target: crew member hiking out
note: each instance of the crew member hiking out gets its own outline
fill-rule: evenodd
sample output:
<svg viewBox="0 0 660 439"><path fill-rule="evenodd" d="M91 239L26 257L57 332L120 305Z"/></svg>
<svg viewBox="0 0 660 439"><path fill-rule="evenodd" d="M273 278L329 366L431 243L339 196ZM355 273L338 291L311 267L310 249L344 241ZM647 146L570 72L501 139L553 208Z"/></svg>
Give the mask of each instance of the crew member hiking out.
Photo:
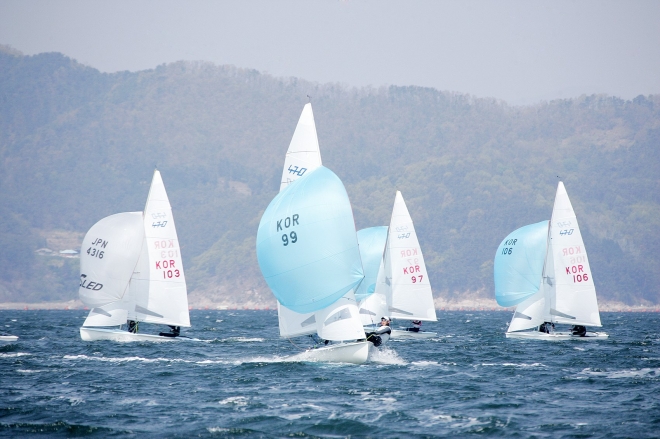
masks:
<svg viewBox="0 0 660 439"><path fill-rule="evenodd" d="M367 341L371 342L376 348L389 340L391 334L390 321L389 317L385 316L381 318L381 326L374 331L366 334L367 338Z"/></svg>

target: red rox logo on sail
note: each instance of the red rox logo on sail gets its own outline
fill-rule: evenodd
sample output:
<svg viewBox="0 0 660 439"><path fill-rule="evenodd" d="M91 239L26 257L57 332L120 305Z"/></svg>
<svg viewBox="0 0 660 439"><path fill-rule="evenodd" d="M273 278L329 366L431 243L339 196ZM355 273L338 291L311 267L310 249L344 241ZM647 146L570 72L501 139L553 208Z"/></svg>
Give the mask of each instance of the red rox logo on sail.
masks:
<svg viewBox="0 0 660 439"><path fill-rule="evenodd" d="M563 255L564 256L572 255L581 254L582 252L581 246L574 246L572 247L564 248L562 249Z"/></svg>

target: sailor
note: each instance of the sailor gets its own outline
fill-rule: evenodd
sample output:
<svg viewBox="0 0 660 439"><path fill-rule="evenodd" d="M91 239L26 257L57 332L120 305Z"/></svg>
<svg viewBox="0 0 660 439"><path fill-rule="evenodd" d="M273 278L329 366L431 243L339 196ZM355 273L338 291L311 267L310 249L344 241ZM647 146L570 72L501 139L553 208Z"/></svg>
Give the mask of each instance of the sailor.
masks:
<svg viewBox="0 0 660 439"><path fill-rule="evenodd" d="M159 333L160 336L169 337L178 337L180 334L180 326L176 326L168 325L170 328L170 332L163 332Z"/></svg>
<svg viewBox="0 0 660 439"><path fill-rule="evenodd" d="M555 327L554 323L549 322L545 322L539 326L539 332L547 333L549 334L555 331Z"/></svg>
<svg viewBox="0 0 660 439"><path fill-rule="evenodd" d="M367 341L371 342L376 348L389 340L391 334L390 319L386 316L381 317L381 323L379 328L372 332L367 333Z"/></svg>
<svg viewBox="0 0 660 439"><path fill-rule="evenodd" d="M586 336L586 331L587 333L586 327L581 325L576 325L571 328L572 335L583 337Z"/></svg>
<svg viewBox="0 0 660 439"><path fill-rule="evenodd" d="M406 331L416 332L420 332L422 323L420 320L413 320L412 323L412 327L406 328Z"/></svg>
<svg viewBox="0 0 660 439"><path fill-rule="evenodd" d="M127 323L128 328L128 332L133 333L137 333L138 331L138 322L137 322L133 320L128 320Z"/></svg>

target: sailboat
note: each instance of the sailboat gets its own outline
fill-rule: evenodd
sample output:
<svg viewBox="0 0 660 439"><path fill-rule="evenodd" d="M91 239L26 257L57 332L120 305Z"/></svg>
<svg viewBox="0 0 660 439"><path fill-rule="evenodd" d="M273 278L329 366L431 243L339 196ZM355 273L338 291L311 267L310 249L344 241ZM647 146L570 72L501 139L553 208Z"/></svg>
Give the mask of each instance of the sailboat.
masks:
<svg viewBox="0 0 660 439"><path fill-rule="evenodd" d="M431 286L428 277L422 252L417 237L413 222L401 193L397 190L389 227L385 228L387 233L382 234L381 228L374 228L369 233L363 232L364 239L359 241L365 267L365 287L358 292L360 315L362 323L366 326L376 324L382 316L389 316L393 319L400 319L424 321L437 321ZM431 338L437 336L436 332L393 329L390 337L396 339L416 339ZM379 250L382 254L375 284L370 283L373 270L367 269L374 264L365 262L373 259L373 254ZM380 235L379 240L370 235Z"/></svg>
<svg viewBox="0 0 660 439"><path fill-rule="evenodd" d="M186 284L178 238L170 205L160 172L155 169L144 212L127 212L111 215L97 222L86 234L81 248L79 297L84 304L91 308L88 316L80 329L81 338L86 341L106 340L121 341L163 341L176 340L181 327L190 327ZM173 329L168 333L148 334L139 332L142 323L166 324Z"/></svg>
<svg viewBox="0 0 660 439"><path fill-rule="evenodd" d="M305 270L288 273L279 278L284 283L275 283L275 277L268 279L274 272L271 263L279 258L287 258L293 264L304 264L330 251L333 247L325 248L325 240L332 237L327 233L332 230L348 249L356 236L350 203L342 183L330 170L322 167L319 145L311 103L307 103L303 109L286 154L279 194L272 202L261 220L257 242L257 252L261 269L277 300L280 336L286 338L311 335L317 335L325 340L339 341L364 339L365 335L358 318L354 290L360 284L362 270L359 254L353 251L329 258L327 268L323 264L309 265L327 276L335 276L331 284L323 284L324 277L318 277L301 289L306 275ZM284 208L275 200L293 197L294 206L304 202L303 195L314 207L309 208L318 216L328 215L321 223L307 227L307 245L317 244L306 251L297 244L300 213L285 215L279 225L275 216L275 234L267 239L267 235L272 233L268 226L270 220L266 213L278 211ZM317 361L363 363L368 358L368 346L365 342L326 345L306 352L304 358ZM289 295L329 294L336 300L332 303L316 303L314 310L298 307ZM319 173L301 188L294 189L294 182L310 175L318 169ZM332 210L331 200L335 200L343 211L344 219L339 221ZM319 187L312 193L307 188L318 180L327 180L332 183L327 187ZM342 258L346 259L343 264L348 264L348 271L343 271L346 266L338 266L333 263ZM284 193L289 191L290 185L293 192L285 197ZM336 290L344 293L338 297ZM330 230L322 230L325 224ZM353 286L344 292L347 285ZM272 238L273 242L267 243Z"/></svg>
<svg viewBox="0 0 660 439"><path fill-rule="evenodd" d="M603 332L587 332L586 326L601 327L595 287L586 250L574 211L563 183L559 182L556 194L551 220L525 226L514 231L504 239L498 248L494 262L495 293L498 304L507 307L517 305L506 335L511 338L558 340L574 338L584 340L607 339L608 335ZM554 331L554 323L573 325L570 331Z"/></svg>

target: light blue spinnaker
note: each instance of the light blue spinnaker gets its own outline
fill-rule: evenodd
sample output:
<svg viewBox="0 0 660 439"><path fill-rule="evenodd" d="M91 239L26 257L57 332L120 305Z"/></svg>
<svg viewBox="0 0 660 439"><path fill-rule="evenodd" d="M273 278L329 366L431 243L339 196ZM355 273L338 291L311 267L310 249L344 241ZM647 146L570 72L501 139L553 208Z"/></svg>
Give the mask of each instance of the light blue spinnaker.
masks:
<svg viewBox="0 0 660 439"><path fill-rule="evenodd" d="M359 286L355 293L356 300L360 301L374 293L378 274L387 239L388 231L388 226L379 226L359 230L357 233L360 254L364 271L364 280Z"/></svg>
<svg viewBox="0 0 660 439"><path fill-rule="evenodd" d="M349 199L341 180L330 170L321 166L293 182L272 200L261 219L257 236L257 255L262 274L278 301L290 310L300 313L307 313L320 310L332 304L361 282L364 276L358 246L353 215Z"/></svg>
<svg viewBox="0 0 660 439"><path fill-rule="evenodd" d="M496 300L500 306L510 307L516 305L537 292L540 286L547 246L548 230L548 220L525 226L516 230L507 236L498 247L494 262L494 276Z"/></svg>

